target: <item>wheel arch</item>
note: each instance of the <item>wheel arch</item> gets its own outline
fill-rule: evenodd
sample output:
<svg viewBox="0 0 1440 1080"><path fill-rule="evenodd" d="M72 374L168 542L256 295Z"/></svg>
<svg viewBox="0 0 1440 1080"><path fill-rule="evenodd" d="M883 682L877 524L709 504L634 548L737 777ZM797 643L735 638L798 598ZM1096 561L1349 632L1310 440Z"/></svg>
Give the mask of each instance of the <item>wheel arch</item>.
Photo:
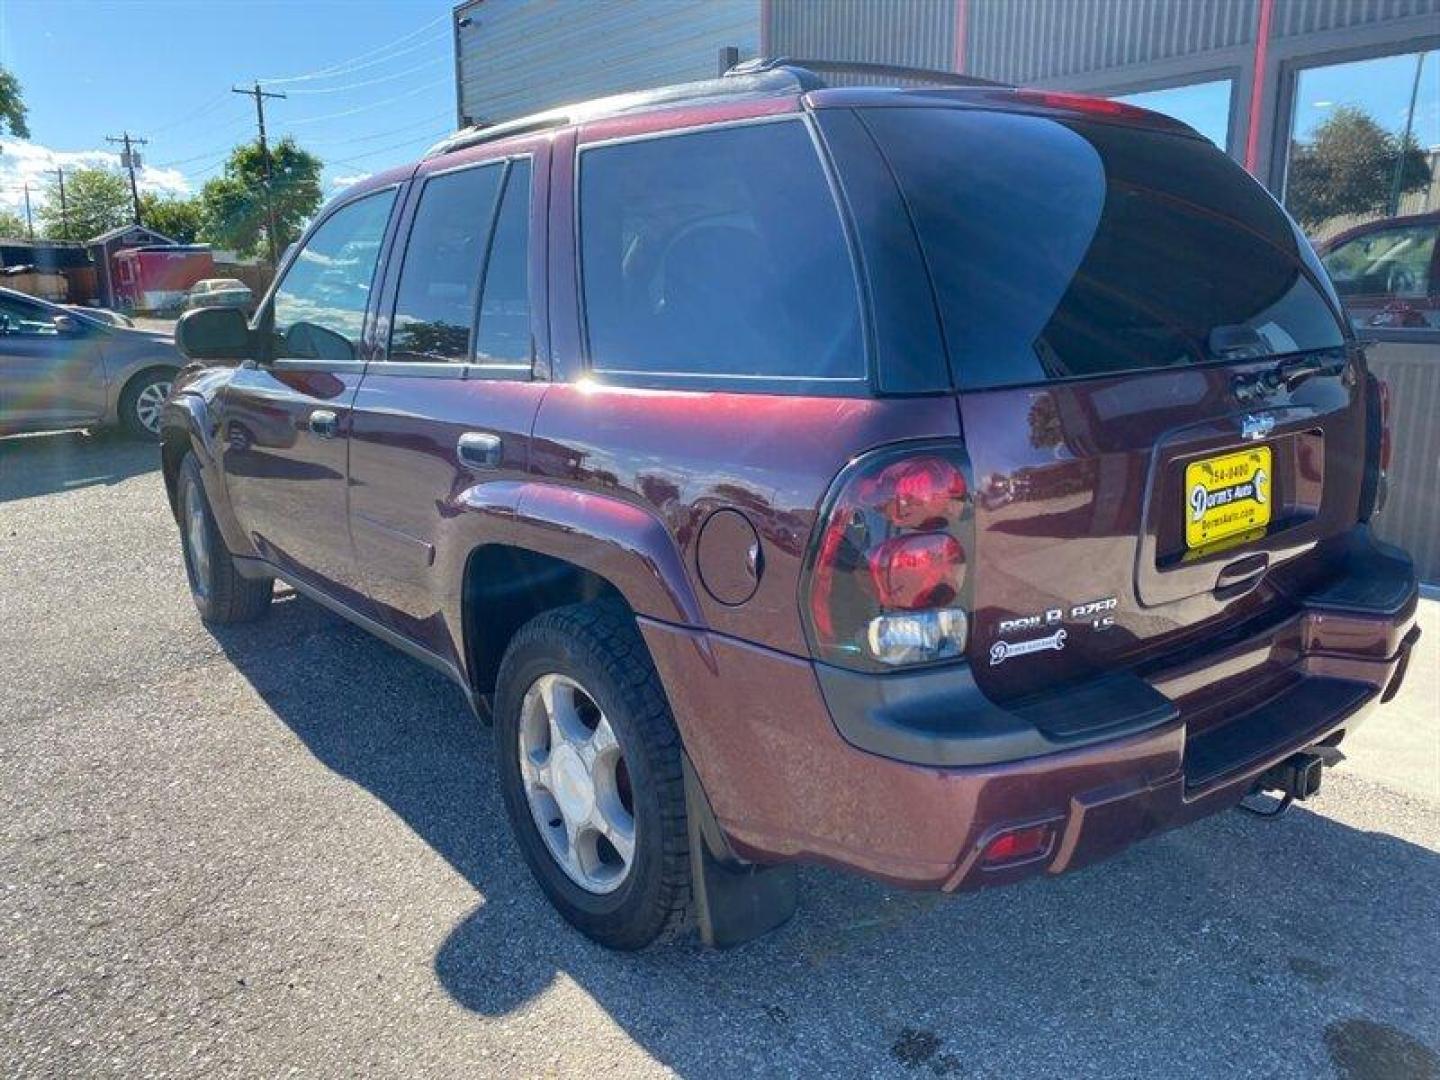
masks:
<svg viewBox="0 0 1440 1080"><path fill-rule="evenodd" d="M614 599L633 615L696 628L703 627L701 608L672 535L652 511L614 497L545 483L489 483L465 491L457 501L465 509L476 513L458 515L471 521L463 547L447 557L459 562L452 580L459 580L459 628L467 678L476 695L492 694L501 659L515 632L529 619L551 608L598 599Z"/></svg>
<svg viewBox="0 0 1440 1080"><path fill-rule="evenodd" d="M114 397L114 417L117 422L122 421L121 410L127 395L145 377L158 372L170 372L172 379L178 374L184 364L162 359L156 359L150 362L142 362L128 371L120 382Z"/></svg>

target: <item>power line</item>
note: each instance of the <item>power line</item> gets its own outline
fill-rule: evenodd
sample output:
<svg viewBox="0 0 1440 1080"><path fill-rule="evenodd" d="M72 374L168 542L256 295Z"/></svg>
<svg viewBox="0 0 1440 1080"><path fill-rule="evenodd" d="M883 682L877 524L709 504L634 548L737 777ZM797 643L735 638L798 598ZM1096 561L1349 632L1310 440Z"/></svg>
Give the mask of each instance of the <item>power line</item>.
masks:
<svg viewBox="0 0 1440 1080"><path fill-rule="evenodd" d="M446 78L414 88L401 94L379 101L371 102L349 109L322 115L301 118L289 121L290 126L319 122L346 117L370 110L378 109L448 83L450 79Z"/></svg>
<svg viewBox="0 0 1440 1080"><path fill-rule="evenodd" d="M325 165L342 165L357 166L367 158L392 151L421 142L428 144L449 133L451 129L447 128L435 134L423 136L413 136L395 144L364 152L348 159L334 159L327 161Z"/></svg>
<svg viewBox="0 0 1440 1080"><path fill-rule="evenodd" d="M310 72L293 76L264 78L256 80L262 84L271 85L318 80L376 65L431 43L422 43L397 51L393 47L409 42L450 18L448 11L406 35L333 65ZM368 59L379 56L374 60Z"/></svg>
<svg viewBox="0 0 1440 1080"><path fill-rule="evenodd" d="M416 72L445 63L451 63L451 58L447 56L437 56L431 60L396 73L334 87L326 87L311 89L290 90L293 96L333 94L347 92L409 77Z"/></svg>

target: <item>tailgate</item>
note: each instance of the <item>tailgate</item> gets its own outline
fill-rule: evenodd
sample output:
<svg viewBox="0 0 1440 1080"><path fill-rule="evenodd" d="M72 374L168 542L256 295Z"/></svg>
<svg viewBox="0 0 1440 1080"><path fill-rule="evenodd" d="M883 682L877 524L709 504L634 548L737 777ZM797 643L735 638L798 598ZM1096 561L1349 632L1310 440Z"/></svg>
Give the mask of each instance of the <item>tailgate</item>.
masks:
<svg viewBox="0 0 1440 1080"><path fill-rule="evenodd" d="M1003 699L1194 645L1198 640L1278 607L1277 570L1317 560L1316 547L1356 522L1366 460L1363 368L1348 341L1334 293L1308 244L1272 198L1229 158L1200 137L1087 118L939 108L860 109L906 196L932 275L959 395L962 431L974 469L976 520L970 660L987 693Z"/></svg>

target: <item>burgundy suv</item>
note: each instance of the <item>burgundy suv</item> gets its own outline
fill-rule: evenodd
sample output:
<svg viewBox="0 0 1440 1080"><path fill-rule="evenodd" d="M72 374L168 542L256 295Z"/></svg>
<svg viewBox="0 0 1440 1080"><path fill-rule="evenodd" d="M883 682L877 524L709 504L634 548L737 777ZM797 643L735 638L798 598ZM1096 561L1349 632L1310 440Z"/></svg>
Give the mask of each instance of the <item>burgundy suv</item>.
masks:
<svg viewBox="0 0 1440 1080"><path fill-rule="evenodd" d="M1303 799L1363 714L1395 693L1416 639L1417 586L1408 556L1375 541L1367 524L1385 497L1386 403L1313 251L1277 204L1230 159L1180 123L1112 102L1002 87L829 89L804 68L756 64L746 73L458 133L416 164L371 177L332 202L297 246L250 324L233 309L188 312L176 333L192 360L166 409L162 460L196 604L206 622L236 622L265 612L276 577L454 679L493 726L502 792L522 853L558 910L598 942L632 949L696 920L707 941L733 942L772 927L794 910L794 863L823 862L908 886L953 891L1071 870L1264 790Z"/></svg>

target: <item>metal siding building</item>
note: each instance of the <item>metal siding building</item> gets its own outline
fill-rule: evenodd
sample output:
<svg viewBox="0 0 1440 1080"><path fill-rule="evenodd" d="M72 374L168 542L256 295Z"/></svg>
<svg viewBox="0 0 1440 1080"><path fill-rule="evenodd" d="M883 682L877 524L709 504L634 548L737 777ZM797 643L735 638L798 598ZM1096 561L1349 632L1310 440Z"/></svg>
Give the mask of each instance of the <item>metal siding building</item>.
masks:
<svg viewBox="0 0 1440 1080"><path fill-rule="evenodd" d="M948 70L1007 82L1110 96L1206 92L1216 124L1215 141L1281 197L1306 75L1348 64L1440 50L1440 0L628 0L469 0L454 9L458 112L466 120L496 121L599 95L714 76L724 47L735 47L740 58L762 55L819 60L847 60ZM1425 578L1440 582L1440 492L1432 480L1440 465L1440 425L1434 410L1440 378L1440 330L1379 341L1371 353L1375 369L1390 379L1397 407L1393 500L1377 531L1413 550ZM875 77L827 77L832 82L875 82Z"/></svg>
<svg viewBox="0 0 1440 1080"><path fill-rule="evenodd" d="M462 124L475 121L494 122L593 97L716 76L722 47L736 47L742 59L759 53L761 0L668 0L658 5L616 0L472 0L457 7L454 14L459 118Z"/></svg>

